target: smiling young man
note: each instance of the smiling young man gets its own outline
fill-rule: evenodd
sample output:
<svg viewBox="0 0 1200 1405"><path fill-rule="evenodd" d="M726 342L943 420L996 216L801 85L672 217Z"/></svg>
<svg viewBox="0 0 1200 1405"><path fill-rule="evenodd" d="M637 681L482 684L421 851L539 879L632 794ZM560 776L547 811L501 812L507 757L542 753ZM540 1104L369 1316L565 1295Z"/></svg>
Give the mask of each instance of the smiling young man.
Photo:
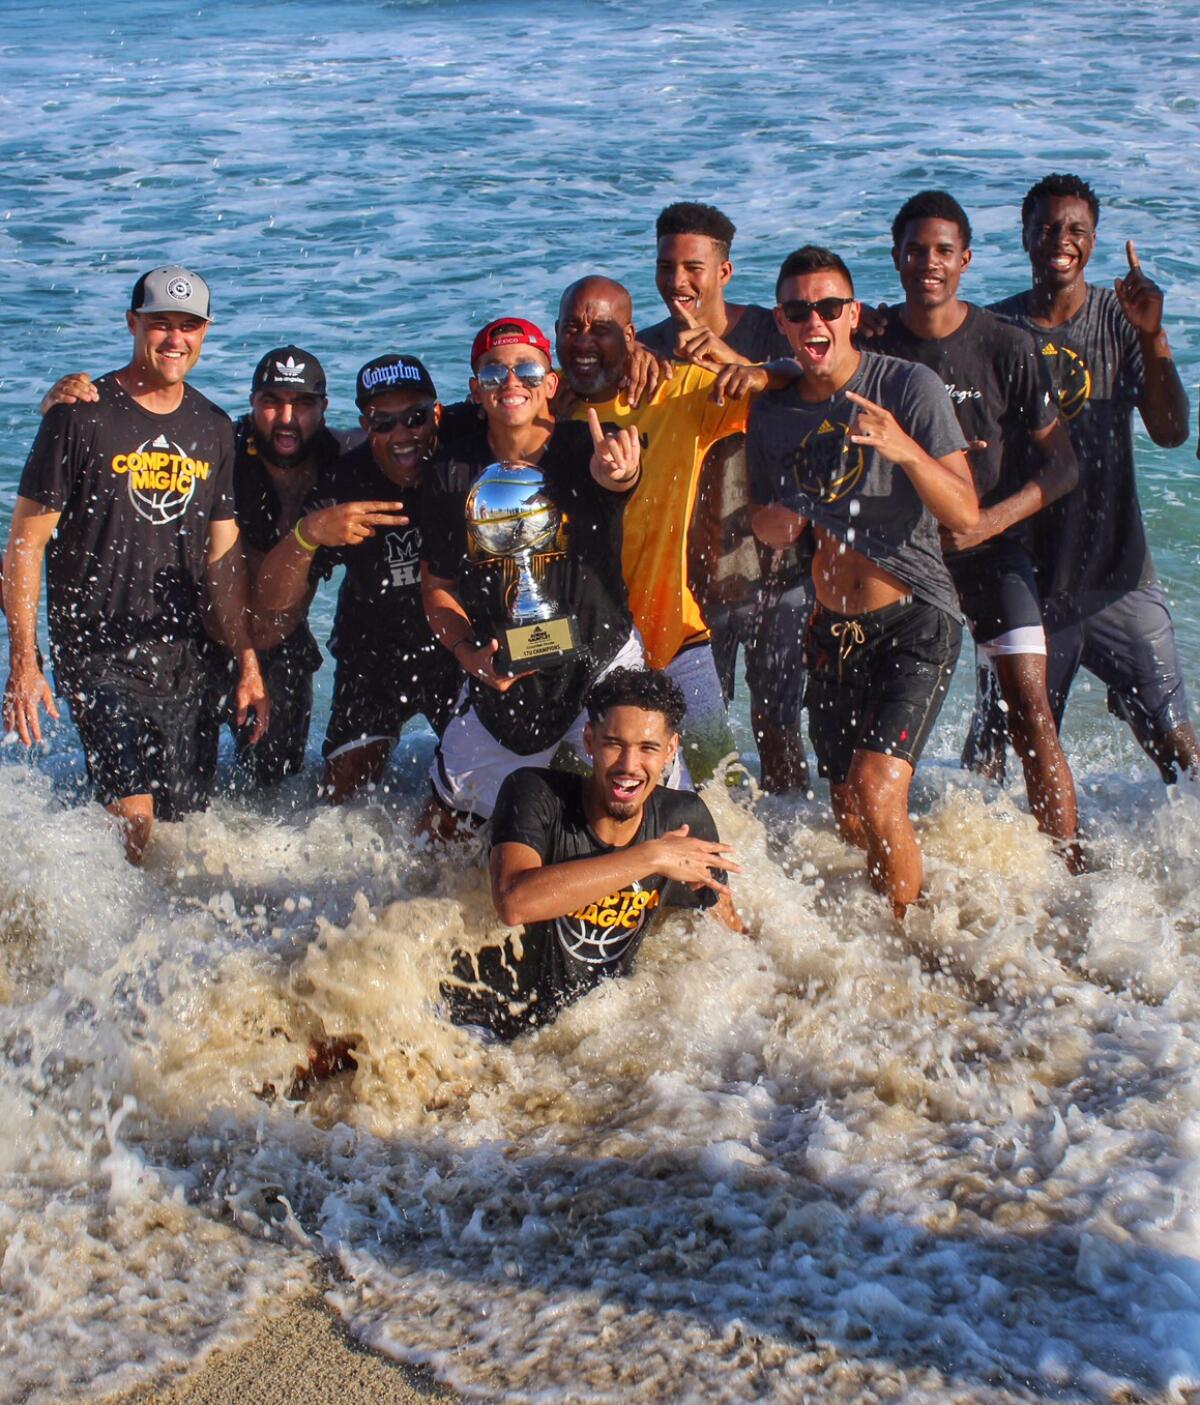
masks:
<svg viewBox="0 0 1200 1405"><path fill-rule="evenodd" d="M1143 273L1132 241L1126 244L1127 271L1110 289L1088 284L1084 275L1096 244L1100 202L1089 185L1074 174L1052 174L1034 184L1022 204L1022 239L1031 264L1032 288L994 305L993 310L1030 332L1049 375L1079 464L1079 485L1037 519L1035 545L1041 581L1048 646L1048 693L1059 725L1076 672L1083 665L1107 686L1110 711L1126 720L1168 784L1182 771L1200 770L1200 746L1191 722L1172 621L1147 542L1137 491L1132 432L1135 407L1154 443L1173 448L1188 440L1189 405L1163 327L1163 292ZM994 721L972 729L976 737L1003 732Z"/></svg>
<svg viewBox="0 0 1200 1405"><path fill-rule="evenodd" d="M739 647L743 650L753 730L760 757L763 788L775 792L808 788L808 774L800 723L804 686L801 641L812 604L808 549L764 550L749 527L750 506L744 435L738 432L718 441L706 455L700 473L689 537L688 580L711 632L713 656L727 707L733 698ZM725 293L733 273L731 248L736 229L729 217L711 205L680 201L661 210L656 223L656 285L670 316L637 334L639 342L658 356L715 369L724 364L761 364L792 353L769 308L726 302Z"/></svg>
<svg viewBox="0 0 1200 1405"><path fill-rule="evenodd" d="M207 710L203 619L205 594L209 595L224 640L238 663L235 705L239 725L253 713L252 741L266 731L271 709L248 633L244 563L234 514L232 425L224 413L184 382L199 358L211 317L209 289L199 276L175 266L152 270L136 281L126 321L134 342L129 363L97 381L98 400L56 405L45 416L23 472L3 569L12 661L4 698L4 721L28 746L41 740L40 707L58 716L37 652L36 621L42 563L46 564L52 656L58 690L69 698L95 795L121 823L127 858L140 863L155 817L174 819L207 803L214 721Z"/></svg>
<svg viewBox="0 0 1200 1405"><path fill-rule="evenodd" d="M490 868L493 905L505 925L522 927L521 940L456 958L454 983L442 987L456 1021L485 1025L504 1038L549 1021L564 1006L611 977L627 974L654 920L664 907L712 908L731 931L743 931L727 886L727 871L738 872L704 802L693 793L670 790L659 784L677 749L685 702L677 685L663 672L619 667L600 680L587 694L584 744L593 767L587 776L526 767L513 772L501 787L490 831Z"/></svg>
<svg viewBox="0 0 1200 1405"><path fill-rule="evenodd" d="M469 676L458 705L441 739L430 776L437 807L426 817L430 829L453 834L457 815L488 819L505 776L523 764L547 765L561 745L578 752L583 731L583 699L590 685L613 667L642 662L621 570L622 515L627 495L639 481L640 449L636 436L626 430L605 438L597 421L556 423L549 403L557 388L548 339L531 321L508 316L489 323L475 337L471 350L471 396L484 417L460 421L443 440L422 517L422 586L426 613L434 635ZM467 536L466 501L474 481L493 461L534 464L544 476L545 492L562 516L555 537L535 552L531 565L546 598L575 619L578 649L550 667L520 672L497 659L515 584L510 560L480 554Z"/></svg>
<svg viewBox="0 0 1200 1405"><path fill-rule="evenodd" d="M785 259L777 280L778 317L804 373L798 385L757 398L748 430L748 458L756 501L755 530L770 546L788 544L811 522L817 543L812 569L817 604L806 637L810 733L843 838L867 849L869 877L900 918L920 893L923 863L907 810L911 779L952 677L962 635L957 594L942 557L938 526L965 533L977 523L978 508L962 434L941 381L927 367L856 349L852 337L860 316L849 271L836 253L806 245Z"/></svg>
<svg viewBox="0 0 1200 1405"><path fill-rule="evenodd" d="M405 723L421 714L440 736L462 679L457 663L434 640L423 613L420 588L421 520L429 466L436 449L441 408L432 379L423 364L413 356L386 355L370 361L357 374L356 399L367 440L325 469L293 529L268 555L259 574L254 604L260 630L273 623L286 629L290 616L304 618L317 581L345 567L329 646L336 662L332 707L324 744L324 792L331 803L340 803L365 786L378 784Z"/></svg>
<svg viewBox="0 0 1200 1405"><path fill-rule="evenodd" d="M1025 524L1076 486L1079 469L1028 333L957 297L961 277L971 263L971 228L963 208L945 191L922 191L905 202L893 221L893 257L905 295L904 305L889 309L886 326L871 349L930 367L942 380L966 439L980 507L979 522L967 533L943 533L944 556L978 649L994 671L1007 708L1008 729L1023 766L1030 805L1041 829L1059 842L1070 866L1078 867L1076 792L1047 695L1046 650L1039 591Z"/></svg>

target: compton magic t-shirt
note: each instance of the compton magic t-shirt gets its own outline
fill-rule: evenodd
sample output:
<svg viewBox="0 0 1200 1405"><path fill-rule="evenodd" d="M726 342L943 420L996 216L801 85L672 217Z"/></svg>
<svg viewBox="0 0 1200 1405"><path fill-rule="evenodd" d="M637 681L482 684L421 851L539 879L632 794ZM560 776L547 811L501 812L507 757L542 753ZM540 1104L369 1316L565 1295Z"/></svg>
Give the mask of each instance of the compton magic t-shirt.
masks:
<svg viewBox="0 0 1200 1405"><path fill-rule="evenodd" d="M48 614L55 669L69 680L100 671L164 695L190 691L202 681L203 597L209 523L234 518L232 425L226 413L186 384L179 409L158 415L139 406L110 373L96 380L99 401L54 406L43 419L22 475L19 494L62 514L47 550Z"/></svg>

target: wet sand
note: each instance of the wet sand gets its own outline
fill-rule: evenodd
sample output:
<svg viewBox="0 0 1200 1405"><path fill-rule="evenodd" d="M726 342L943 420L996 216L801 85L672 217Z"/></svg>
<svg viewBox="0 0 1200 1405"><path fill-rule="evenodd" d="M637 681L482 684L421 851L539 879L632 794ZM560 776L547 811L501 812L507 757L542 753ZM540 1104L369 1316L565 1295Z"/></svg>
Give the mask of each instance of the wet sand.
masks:
<svg viewBox="0 0 1200 1405"><path fill-rule="evenodd" d="M457 1402L459 1397L422 1373L362 1347L350 1337L336 1316L315 1293L279 1317L266 1319L252 1341L213 1356L197 1372L165 1385L139 1389L108 1397L104 1405L287 1405L431 1405L435 1402Z"/></svg>

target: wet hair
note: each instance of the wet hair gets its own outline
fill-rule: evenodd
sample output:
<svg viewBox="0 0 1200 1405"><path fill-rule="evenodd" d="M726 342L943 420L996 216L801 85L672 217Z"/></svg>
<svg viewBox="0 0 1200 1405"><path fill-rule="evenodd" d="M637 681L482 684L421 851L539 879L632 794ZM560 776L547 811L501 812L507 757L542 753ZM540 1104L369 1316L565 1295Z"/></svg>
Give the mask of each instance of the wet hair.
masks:
<svg viewBox="0 0 1200 1405"><path fill-rule="evenodd" d="M926 219L936 219L955 224L959 230L964 248L969 248L971 243L971 228L967 215L957 200L947 192L938 190L927 190L918 193L906 200L894 218L892 226L893 248L899 248L905 227L909 222Z"/></svg>
<svg viewBox="0 0 1200 1405"><path fill-rule="evenodd" d="M723 212L708 204L693 202L677 202L664 208L658 216L655 229L656 240L675 235L698 235L711 238L720 248L723 260L728 258L736 230L734 224Z"/></svg>
<svg viewBox="0 0 1200 1405"><path fill-rule="evenodd" d="M805 245L788 255L781 266L777 279L775 291L777 302L780 297L783 284L787 279L812 273L830 271L839 273L844 277L853 296L854 290L852 276L844 261L836 254L824 247L813 245Z"/></svg>
<svg viewBox="0 0 1200 1405"><path fill-rule="evenodd" d="M620 667L612 670L592 686L584 701L590 722L597 725L612 707L629 706L663 715L671 732L677 732L686 712L686 704L680 687L665 671Z"/></svg>
<svg viewBox="0 0 1200 1405"><path fill-rule="evenodd" d="M1098 224L1100 212L1099 199L1089 184L1080 177L1070 173L1051 173L1030 187L1023 200L1021 210L1021 219L1023 227L1027 223L1035 206L1040 199L1047 197L1066 197L1082 199L1088 206L1094 223Z"/></svg>

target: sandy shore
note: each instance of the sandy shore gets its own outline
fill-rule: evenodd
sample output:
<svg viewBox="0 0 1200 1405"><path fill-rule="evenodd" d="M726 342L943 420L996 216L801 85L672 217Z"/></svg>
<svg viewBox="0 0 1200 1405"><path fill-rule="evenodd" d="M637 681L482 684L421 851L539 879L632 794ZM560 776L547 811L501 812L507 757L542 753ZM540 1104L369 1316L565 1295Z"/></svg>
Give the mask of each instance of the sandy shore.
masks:
<svg viewBox="0 0 1200 1405"><path fill-rule="evenodd" d="M252 1341L209 1359L201 1369L171 1385L140 1389L109 1397L103 1405L282 1405L429 1405L433 1402L456 1402L460 1398L422 1373L359 1346L347 1333L339 1320L316 1294L295 1305L282 1317L266 1320Z"/></svg>

